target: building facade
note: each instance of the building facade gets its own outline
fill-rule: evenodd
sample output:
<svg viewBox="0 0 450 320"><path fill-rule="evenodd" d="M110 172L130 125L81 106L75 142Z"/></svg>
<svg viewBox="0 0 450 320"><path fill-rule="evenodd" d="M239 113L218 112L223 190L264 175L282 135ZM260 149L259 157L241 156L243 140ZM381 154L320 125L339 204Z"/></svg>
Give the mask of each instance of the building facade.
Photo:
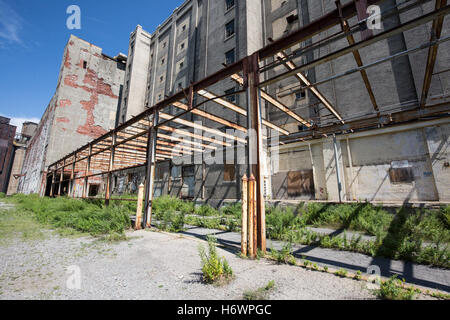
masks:
<svg viewBox="0 0 450 320"><path fill-rule="evenodd" d="M10 180L11 169L14 159L14 139L16 132L17 127L10 124L10 118L0 117L0 193L7 193L9 178Z"/></svg>
<svg viewBox="0 0 450 320"><path fill-rule="evenodd" d="M127 56L119 55L113 58L103 54L101 48L72 35L64 50L64 55L60 70L56 91L45 111L34 136L29 143L22 170L23 176L19 183L19 191L23 193L36 193L45 194L46 190L42 188L46 178L46 169L49 164L114 128L118 121L117 116L121 98Z"/></svg>
<svg viewBox="0 0 450 320"><path fill-rule="evenodd" d="M449 136L449 118L445 117L418 124L409 124L391 128L380 128L363 133L349 132L336 138L318 138L310 142L274 148L265 148L265 170L266 196L268 200L382 201L386 202L417 201L450 201ZM122 122L179 91L188 88L190 83L197 81L252 53L273 41L279 39L336 9L336 1L288 0L262 0L258 1L232 0L215 1L187 0L151 34L145 32L146 46L137 47L141 27L137 28L130 41L130 62L134 54L140 62L148 52L148 62L144 60L139 80L147 77L144 104L121 109ZM294 76L266 89L269 93L302 118L309 119L311 124L324 125L340 122L330 110L334 109L343 120L351 121L374 115L412 109L418 107L424 78L428 50L422 50L389 61L366 71L373 94L372 98L358 71L339 80L325 81L314 90L301 88L306 84ZM171 160L157 164L154 195L167 194L217 203L240 199L240 179L246 171L246 167L238 164L176 165ZM430 38L429 26L423 25L359 51L365 64L409 50L428 42ZM308 47L340 31L341 26L336 26L282 53L287 55L300 50L306 51L292 62L296 65L304 64L349 45L347 38L307 51ZM429 97L428 104L448 101L450 90L450 73L445 71L448 66L450 46L447 42L440 45ZM434 1L430 1L411 10L399 13L395 0L387 0L380 3L381 11L391 14L382 21L382 29L372 31L376 34L406 22L434 9ZM350 54L308 70L303 75L311 84L358 67L356 59ZM306 127L270 104L264 103L263 117L291 133L301 135ZM242 126L246 127L246 118L211 101L200 108ZM115 192L132 191L142 180L143 173L135 169L120 176ZM219 96L239 89L239 85L230 79L210 88ZM209 120L189 114L185 119L224 131L228 128ZM246 95L229 96L231 103L247 109ZM262 74L263 79L285 72L287 66L280 65ZM443 34L450 32L450 22L447 17L444 21ZM133 75L131 75L129 94L125 85L124 95L132 97ZM164 111L173 115L181 111L172 106ZM354 33L354 40L360 41L363 33ZM353 26L359 20L355 17L348 22ZM184 127L171 122L171 127L180 128ZM201 97L196 97L195 103L202 102ZM140 67L132 65L133 72Z"/></svg>
<svg viewBox="0 0 450 320"><path fill-rule="evenodd" d="M22 169L25 156L28 144L31 139L34 135L36 131L38 124L33 122L24 122L22 126L22 130L20 134L16 134L13 145L14 149L13 164L12 164L10 176L6 195L12 195L17 193L20 179L22 175Z"/></svg>

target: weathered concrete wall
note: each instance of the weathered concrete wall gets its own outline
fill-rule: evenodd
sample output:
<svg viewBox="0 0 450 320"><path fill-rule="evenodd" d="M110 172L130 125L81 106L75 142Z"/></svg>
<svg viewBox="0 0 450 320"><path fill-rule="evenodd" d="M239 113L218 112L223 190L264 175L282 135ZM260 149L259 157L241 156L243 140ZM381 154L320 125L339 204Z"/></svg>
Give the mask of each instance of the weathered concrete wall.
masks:
<svg viewBox="0 0 450 320"><path fill-rule="evenodd" d="M13 143L16 131L16 127L10 124L10 118L0 117L0 192L6 193L10 176L13 159L14 149Z"/></svg>
<svg viewBox="0 0 450 320"><path fill-rule="evenodd" d="M48 153L45 165L47 166L92 140L104 134L115 127L116 113L118 109L120 89L123 82L125 65L102 54L102 49L72 35L65 49L63 66L61 72L61 80L57 89L57 105L55 111L55 117L49 141Z"/></svg>
<svg viewBox="0 0 450 320"><path fill-rule="evenodd" d="M450 119L443 119L429 122L398 126L390 128L379 129L361 133L350 134L337 137L337 148L342 188L342 200L375 201L393 201L397 202L410 201L449 201L450 192L449 183L450 179L449 154ZM314 142L311 146L311 154L306 143L299 143L295 146L280 147L280 171L273 174L272 179L274 200L293 200L298 198L288 197L283 186L279 181L286 178L288 172L314 168L315 200L339 201L335 156L333 140L325 138ZM401 161L405 167L411 168L413 175L413 182L400 182L392 181L388 171ZM313 165L309 154L313 156Z"/></svg>
<svg viewBox="0 0 450 320"><path fill-rule="evenodd" d="M8 186L7 195L12 195L17 193L20 179L13 176L16 175L21 175L23 163L26 151L26 147L24 146L16 146L15 148L14 155L14 159L12 167Z"/></svg>
<svg viewBox="0 0 450 320"><path fill-rule="evenodd" d="M48 143L54 119L57 102L56 96L54 96L50 102L40 121L37 129L33 137L29 142L23 165L22 172L24 176L20 179L18 191L26 194L43 192L41 189L41 184L45 170L45 166Z"/></svg>
<svg viewBox="0 0 450 320"><path fill-rule="evenodd" d="M128 55L127 65L123 87L124 93L122 98L120 116L119 122L122 123L128 120L142 112L147 100L147 86L149 74L150 54L150 47L151 35L144 30L138 25L135 31L131 34Z"/></svg>
<svg viewBox="0 0 450 320"><path fill-rule="evenodd" d="M118 110L120 93L124 78L125 64L102 54L102 49L72 35L65 49L56 92L41 120L35 135L31 141L25 159L23 170L25 176L19 187L20 192L33 193L44 192L41 188L41 184L46 167L85 144L114 128L116 123L116 114Z"/></svg>

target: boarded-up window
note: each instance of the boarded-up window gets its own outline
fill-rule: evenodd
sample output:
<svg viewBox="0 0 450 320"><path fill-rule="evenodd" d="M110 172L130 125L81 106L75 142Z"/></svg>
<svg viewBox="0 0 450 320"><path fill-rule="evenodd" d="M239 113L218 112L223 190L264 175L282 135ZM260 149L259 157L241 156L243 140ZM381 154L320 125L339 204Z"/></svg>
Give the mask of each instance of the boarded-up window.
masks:
<svg viewBox="0 0 450 320"><path fill-rule="evenodd" d="M236 180L236 169L234 164L225 164L224 167L224 181L226 181L231 182Z"/></svg>
<svg viewBox="0 0 450 320"><path fill-rule="evenodd" d="M389 174L391 183L396 184L407 183L411 183L415 180L414 179L413 171L411 167L406 167L402 168L392 168L389 170Z"/></svg>
<svg viewBox="0 0 450 320"><path fill-rule="evenodd" d="M155 179L158 180L163 180L164 178L164 174L166 170L165 170L166 168L161 166L157 166L155 170Z"/></svg>
<svg viewBox="0 0 450 320"><path fill-rule="evenodd" d="M292 198L293 197L298 197L302 195L313 195L315 192L314 187L313 170L304 170L302 171L292 171L288 173L287 186L288 184L288 197Z"/></svg>

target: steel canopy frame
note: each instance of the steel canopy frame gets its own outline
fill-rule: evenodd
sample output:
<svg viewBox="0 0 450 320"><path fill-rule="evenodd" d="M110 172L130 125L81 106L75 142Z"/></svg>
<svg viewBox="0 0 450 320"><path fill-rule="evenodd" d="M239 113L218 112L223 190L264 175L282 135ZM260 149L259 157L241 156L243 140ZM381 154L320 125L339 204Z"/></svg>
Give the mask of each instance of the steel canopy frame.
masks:
<svg viewBox="0 0 450 320"><path fill-rule="evenodd" d="M89 194L89 178L106 175L105 200L107 204L111 198L112 173L137 168L146 167L146 181L144 227L150 227L152 216L151 207L156 162L168 161L178 156L188 156L195 152L202 152L232 146L226 142L187 131L195 129L211 133L222 138L234 140L247 146L247 156L248 176L256 177L257 229L256 239L260 249L265 250L265 202L263 190L263 148L264 126L268 129L277 131L283 135L282 143L290 143L353 130L368 130L378 125L391 125L408 121L414 121L431 116L448 116L450 109L449 103L427 106L423 105L430 85L437 53L437 45L441 39L431 36L430 51L427 65L421 104L409 110L385 115L381 115L368 79L358 50L394 35L427 23L433 21L433 32L440 34L444 17L450 13L450 6L446 6L446 1L439 0L434 11L373 36L365 36L358 42L348 36L348 46L297 67L283 52L295 45L335 26L342 26L337 35L345 35L351 28L348 24L349 19L358 14L358 7L355 2L348 3L279 40L272 42L267 46L252 54L195 83L151 107L135 117L50 165L47 172L51 175L51 196L61 195L63 182L69 182L69 195L75 197L75 180L83 180L83 199ZM327 101L316 88L315 93L328 109L332 109L339 122L328 126L319 126L298 115L263 88L289 77L298 77L304 71L347 54L354 54L359 69L351 70L360 72L374 106L374 114L355 121L344 119L338 112L339 106L327 105ZM262 118L262 100L308 128L304 132L292 133ZM244 140L225 133L217 129L182 119L188 113L244 133L253 130L257 133L257 138ZM246 127L198 108L208 101L248 118ZM229 77L241 85L242 90L227 95L217 96L209 87ZM261 70L266 70L267 66L259 66L267 59L279 60L289 71L261 81ZM245 109L224 99L228 95L247 94L247 105ZM181 113L175 115L163 112L163 109L170 106L181 109ZM309 89L313 89L318 85L301 78ZM366 0L367 5L376 4L383 1ZM194 96L203 101L193 106ZM193 141L182 139L178 136L193 138ZM65 174L71 178L65 179Z"/></svg>

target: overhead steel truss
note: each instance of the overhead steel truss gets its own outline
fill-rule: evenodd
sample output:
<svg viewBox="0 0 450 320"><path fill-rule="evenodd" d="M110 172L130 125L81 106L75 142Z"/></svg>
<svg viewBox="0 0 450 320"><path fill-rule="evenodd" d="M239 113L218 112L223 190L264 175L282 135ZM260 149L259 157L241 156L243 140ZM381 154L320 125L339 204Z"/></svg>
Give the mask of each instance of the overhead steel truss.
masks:
<svg viewBox="0 0 450 320"><path fill-rule="evenodd" d="M69 195L74 195L75 180L83 180L83 197L87 197L90 177L106 176L106 188L105 199L107 203L111 200L111 186L112 174L119 171L142 167L146 168L145 226L150 226L152 213L151 206L156 163L199 152L204 152L232 146L230 140L247 145L248 159L256 157L256 164L248 163L248 176L255 175L257 187L257 236L259 249L265 250L265 222L262 169L263 139L271 140L265 128L277 131L281 136L281 142L285 144L336 134L420 120L432 116L449 116L449 101L427 106L429 92L439 45L450 38L441 38L443 22L450 9L446 0L436 0L433 11L374 35L364 25L367 17L364 13L367 6L379 4L379 0L356 0L344 5L337 1L337 8L324 16L276 41L272 41L262 49L183 89L102 136L78 149L49 166L47 174L52 177L51 195L60 195L63 182L69 183ZM419 103L405 110L394 112L383 112L375 98L375 94L366 71L376 65L425 48L429 50L422 92ZM339 111L339 105L334 105L316 88L327 81L336 80L356 72L360 73L374 112L358 119L345 119ZM270 92L268 87L290 77L297 78L301 90L309 90L336 120L330 124L320 125L297 114ZM378 42L425 24L432 22L430 42L366 65L362 61L360 49L368 47ZM313 83L303 74L308 70L348 54L352 54L358 67L344 73ZM307 129L293 134L263 117L262 101L291 117ZM317 58L312 61L298 65L292 61L310 51L341 39L347 39L348 46ZM224 127L245 133L251 129L257 131L257 139L243 139L218 129L185 119L188 113ZM211 87L221 81L230 78L239 84L242 90L225 95L216 95ZM246 126L206 111L207 102L247 119ZM340 26L340 31L327 38L287 54L287 50L335 26ZM394 12L404 12L430 1L418 0L404 2L383 13L381 18L389 17ZM247 95L247 107L242 107L226 98L230 95ZM284 66L286 71L270 77L266 73L278 66ZM176 114L162 112L170 106L182 112ZM351 27L349 21L356 16L358 22ZM357 33L362 34L359 42L353 37ZM202 135L197 132L210 133L213 137ZM184 135L192 140L182 139Z"/></svg>

